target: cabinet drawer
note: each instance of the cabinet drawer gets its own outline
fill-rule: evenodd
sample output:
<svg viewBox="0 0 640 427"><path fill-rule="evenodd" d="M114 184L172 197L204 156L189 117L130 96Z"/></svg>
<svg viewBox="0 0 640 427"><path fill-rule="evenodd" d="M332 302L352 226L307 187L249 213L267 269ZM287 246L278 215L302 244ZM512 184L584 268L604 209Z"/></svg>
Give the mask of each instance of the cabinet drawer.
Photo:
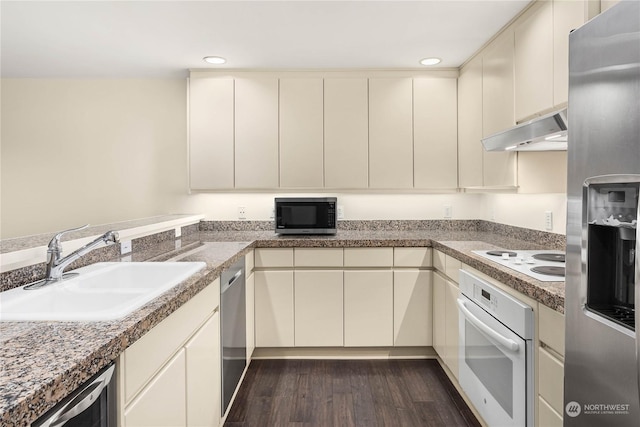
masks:
<svg viewBox="0 0 640 427"><path fill-rule="evenodd" d="M434 250L433 253L433 264L434 268L444 273L445 273L446 268L445 263L446 265L446 255L442 252L438 250Z"/></svg>
<svg viewBox="0 0 640 427"><path fill-rule="evenodd" d="M448 255L446 255L445 272L447 276L451 278L454 282L459 283L459 270L462 266L462 262Z"/></svg>
<svg viewBox="0 0 640 427"><path fill-rule="evenodd" d="M538 396L538 404L539 409L537 426L542 427L563 427L563 418L555 411L549 405L545 400Z"/></svg>
<svg viewBox="0 0 640 427"><path fill-rule="evenodd" d="M564 337L565 328L564 315L552 309L541 304L539 304L539 339L561 355L564 356L565 350L565 335Z"/></svg>
<svg viewBox="0 0 640 427"><path fill-rule="evenodd" d="M432 267L431 254L431 248L394 248L394 266L399 267Z"/></svg>
<svg viewBox="0 0 640 427"><path fill-rule="evenodd" d="M255 267L264 267L268 268L285 267L293 267L293 248L266 248L264 249L255 249L254 256Z"/></svg>
<svg viewBox="0 0 640 427"><path fill-rule="evenodd" d="M562 413L563 407L564 368L562 363L548 352L541 348L539 351L539 395L545 399L556 412Z"/></svg>
<svg viewBox="0 0 640 427"><path fill-rule="evenodd" d="M391 267L393 264L393 248L389 247L383 248L344 248L344 265L347 267Z"/></svg>
<svg viewBox="0 0 640 427"><path fill-rule="evenodd" d="M343 267L343 248L296 248L294 251L294 263L296 267Z"/></svg>
<svg viewBox="0 0 640 427"><path fill-rule="evenodd" d="M125 384L125 399L127 403L134 397L151 378L173 355L208 317L218 305L215 301L219 301L219 279L216 279L213 284L208 286L193 298L151 330L127 349L124 354Z"/></svg>

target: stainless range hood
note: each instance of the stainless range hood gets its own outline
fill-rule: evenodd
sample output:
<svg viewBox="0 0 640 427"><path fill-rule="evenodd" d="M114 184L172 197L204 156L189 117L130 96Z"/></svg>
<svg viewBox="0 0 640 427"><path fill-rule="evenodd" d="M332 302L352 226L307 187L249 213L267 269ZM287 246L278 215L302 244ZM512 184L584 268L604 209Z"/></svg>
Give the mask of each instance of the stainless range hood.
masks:
<svg viewBox="0 0 640 427"><path fill-rule="evenodd" d="M482 142L486 151L546 151L567 150L567 109L544 115L531 120L504 131L502 131L482 139Z"/></svg>

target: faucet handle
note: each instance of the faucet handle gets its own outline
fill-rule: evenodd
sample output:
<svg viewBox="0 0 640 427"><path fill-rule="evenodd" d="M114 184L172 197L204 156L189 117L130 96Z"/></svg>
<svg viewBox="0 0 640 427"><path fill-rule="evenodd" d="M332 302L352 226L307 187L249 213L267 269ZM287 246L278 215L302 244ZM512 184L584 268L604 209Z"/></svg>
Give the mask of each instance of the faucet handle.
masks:
<svg viewBox="0 0 640 427"><path fill-rule="evenodd" d="M90 224L86 224L79 227L66 230L60 232L54 235L54 236L51 240L48 245L48 252L56 251L59 252L60 250L60 241L62 236L70 232L79 231L87 228Z"/></svg>

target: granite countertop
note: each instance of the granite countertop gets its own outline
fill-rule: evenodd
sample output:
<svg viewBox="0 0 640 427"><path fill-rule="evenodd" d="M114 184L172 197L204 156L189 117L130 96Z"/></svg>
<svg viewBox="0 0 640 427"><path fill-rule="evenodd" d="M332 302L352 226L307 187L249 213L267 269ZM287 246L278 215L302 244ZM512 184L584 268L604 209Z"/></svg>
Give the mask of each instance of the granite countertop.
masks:
<svg viewBox="0 0 640 427"><path fill-rule="evenodd" d="M502 248L509 249L551 249L549 242L532 243L489 232L444 230L341 230L336 236L308 236L280 237L269 231L202 231L182 241L182 251L159 251L153 247L153 261L205 261L207 267L179 285L122 319L108 322L0 322L0 424L10 426L27 426L106 365L115 360L125 349L214 280L225 269L254 247L409 247L432 246L558 311L563 312L564 300L564 282L541 282L481 258L470 251L476 250Z"/></svg>

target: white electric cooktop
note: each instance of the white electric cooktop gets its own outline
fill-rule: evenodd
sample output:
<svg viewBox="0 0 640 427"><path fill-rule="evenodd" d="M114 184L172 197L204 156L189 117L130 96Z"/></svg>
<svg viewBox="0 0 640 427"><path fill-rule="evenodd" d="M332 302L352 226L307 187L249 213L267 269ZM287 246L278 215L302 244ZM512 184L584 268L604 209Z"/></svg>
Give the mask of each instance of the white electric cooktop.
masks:
<svg viewBox="0 0 640 427"><path fill-rule="evenodd" d="M492 261L521 273L525 274L540 281L565 281L565 253L561 251L537 250L485 250L483 251L471 251L474 253Z"/></svg>

